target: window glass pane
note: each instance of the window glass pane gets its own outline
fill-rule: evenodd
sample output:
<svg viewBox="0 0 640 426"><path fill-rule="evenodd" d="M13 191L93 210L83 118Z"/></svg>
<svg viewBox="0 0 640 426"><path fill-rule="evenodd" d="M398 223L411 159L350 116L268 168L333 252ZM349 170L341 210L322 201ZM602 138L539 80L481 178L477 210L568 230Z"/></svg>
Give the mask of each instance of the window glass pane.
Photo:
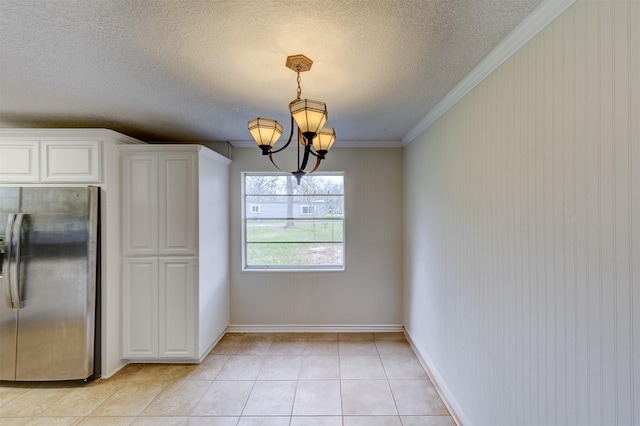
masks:
<svg viewBox="0 0 640 426"><path fill-rule="evenodd" d="M273 244L247 243L247 264L256 267L267 267L271 266L292 267L337 267L341 266L343 261L342 256L342 243L287 243Z"/></svg>
<svg viewBox="0 0 640 426"><path fill-rule="evenodd" d="M343 220L327 219L308 220L296 219L289 220L275 219L261 220L251 219L247 219L245 234L247 243L256 242L268 243L283 242L343 242Z"/></svg>
<svg viewBox="0 0 640 426"><path fill-rule="evenodd" d="M259 214L259 218L298 218L302 217L307 218L311 216L319 218L342 218L344 208L343 204L344 200L342 195L338 196L334 195L293 195L289 196L275 195L256 196L245 196L245 210L247 219L253 217L252 214Z"/></svg>
<svg viewBox="0 0 640 426"><path fill-rule="evenodd" d="M342 174L334 173L306 175L298 186L293 176L284 174L246 173L244 177L244 248L245 269L342 269L344 264L344 178Z"/></svg>
<svg viewBox="0 0 640 426"><path fill-rule="evenodd" d="M252 195L260 196L267 195L290 195L335 194L344 194L343 174L323 174L315 173L312 175L307 175L302 178L300 185L297 185L293 176L284 174L273 174L247 173L245 176L245 195L249 196Z"/></svg>

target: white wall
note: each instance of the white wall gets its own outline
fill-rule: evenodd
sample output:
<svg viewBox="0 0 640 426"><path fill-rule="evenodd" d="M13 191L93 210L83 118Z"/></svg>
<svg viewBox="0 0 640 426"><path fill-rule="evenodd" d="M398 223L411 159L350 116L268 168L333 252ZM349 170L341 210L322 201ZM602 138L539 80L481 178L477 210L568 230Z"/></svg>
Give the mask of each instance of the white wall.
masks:
<svg viewBox="0 0 640 426"><path fill-rule="evenodd" d="M233 149L230 177L231 199L231 260L230 264L231 288L231 326L261 325L295 326L311 325L317 328L329 325L368 326L372 325L397 326L402 323L402 223L403 217L402 150L391 148L365 149L335 148L329 153L320 170L345 172L346 234L346 271L339 272L241 272L241 171L277 171L257 148ZM294 168L295 159L282 160L282 167ZM281 153L296 152L295 148L289 148Z"/></svg>
<svg viewBox="0 0 640 426"><path fill-rule="evenodd" d="M405 326L465 425L640 424L640 1L579 1L542 32L422 134L405 150Z"/></svg>

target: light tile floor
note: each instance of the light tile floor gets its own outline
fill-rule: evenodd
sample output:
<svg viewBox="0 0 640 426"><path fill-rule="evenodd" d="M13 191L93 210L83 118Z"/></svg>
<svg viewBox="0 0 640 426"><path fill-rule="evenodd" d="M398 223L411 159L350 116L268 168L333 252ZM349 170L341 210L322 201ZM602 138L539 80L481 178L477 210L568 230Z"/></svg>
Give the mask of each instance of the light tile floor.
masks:
<svg viewBox="0 0 640 426"><path fill-rule="evenodd" d="M201 365L131 364L109 379L95 381L87 384L69 383L18 383L0 382L0 423L5 426L12 425L169 425L352 426L407 425L451 426L455 424L402 333L225 334Z"/></svg>

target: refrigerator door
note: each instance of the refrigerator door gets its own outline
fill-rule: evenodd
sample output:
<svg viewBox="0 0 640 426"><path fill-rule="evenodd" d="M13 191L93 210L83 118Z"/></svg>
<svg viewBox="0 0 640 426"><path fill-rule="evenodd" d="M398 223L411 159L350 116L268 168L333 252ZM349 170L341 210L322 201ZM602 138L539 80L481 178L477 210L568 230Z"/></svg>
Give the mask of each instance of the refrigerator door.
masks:
<svg viewBox="0 0 640 426"><path fill-rule="evenodd" d="M14 216L19 210L19 202L20 188L12 187L0 187L0 300L0 380L15 380L16 349L17 327L17 311L12 309L11 301L9 277L8 273L9 267L9 261L7 255L10 248L6 246L7 240L10 236L12 226L7 229L10 214Z"/></svg>
<svg viewBox="0 0 640 426"><path fill-rule="evenodd" d="M19 272L20 308L17 312L18 320L15 381L39 381L85 379L93 374L95 308L98 193L97 187L83 188L22 188L21 208L24 218L21 234L20 261L16 268Z"/></svg>

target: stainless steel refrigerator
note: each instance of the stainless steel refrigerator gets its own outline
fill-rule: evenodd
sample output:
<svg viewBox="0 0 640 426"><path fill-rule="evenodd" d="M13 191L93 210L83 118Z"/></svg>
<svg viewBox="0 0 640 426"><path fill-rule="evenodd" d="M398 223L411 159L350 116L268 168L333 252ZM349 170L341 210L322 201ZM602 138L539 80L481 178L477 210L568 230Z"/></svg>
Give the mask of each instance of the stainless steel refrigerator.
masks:
<svg viewBox="0 0 640 426"><path fill-rule="evenodd" d="M99 199L99 187L0 187L0 255L1 259L0 284L0 380L17 381L48 381L86 379L94 375L94 357L96 306Z"/></svg>

